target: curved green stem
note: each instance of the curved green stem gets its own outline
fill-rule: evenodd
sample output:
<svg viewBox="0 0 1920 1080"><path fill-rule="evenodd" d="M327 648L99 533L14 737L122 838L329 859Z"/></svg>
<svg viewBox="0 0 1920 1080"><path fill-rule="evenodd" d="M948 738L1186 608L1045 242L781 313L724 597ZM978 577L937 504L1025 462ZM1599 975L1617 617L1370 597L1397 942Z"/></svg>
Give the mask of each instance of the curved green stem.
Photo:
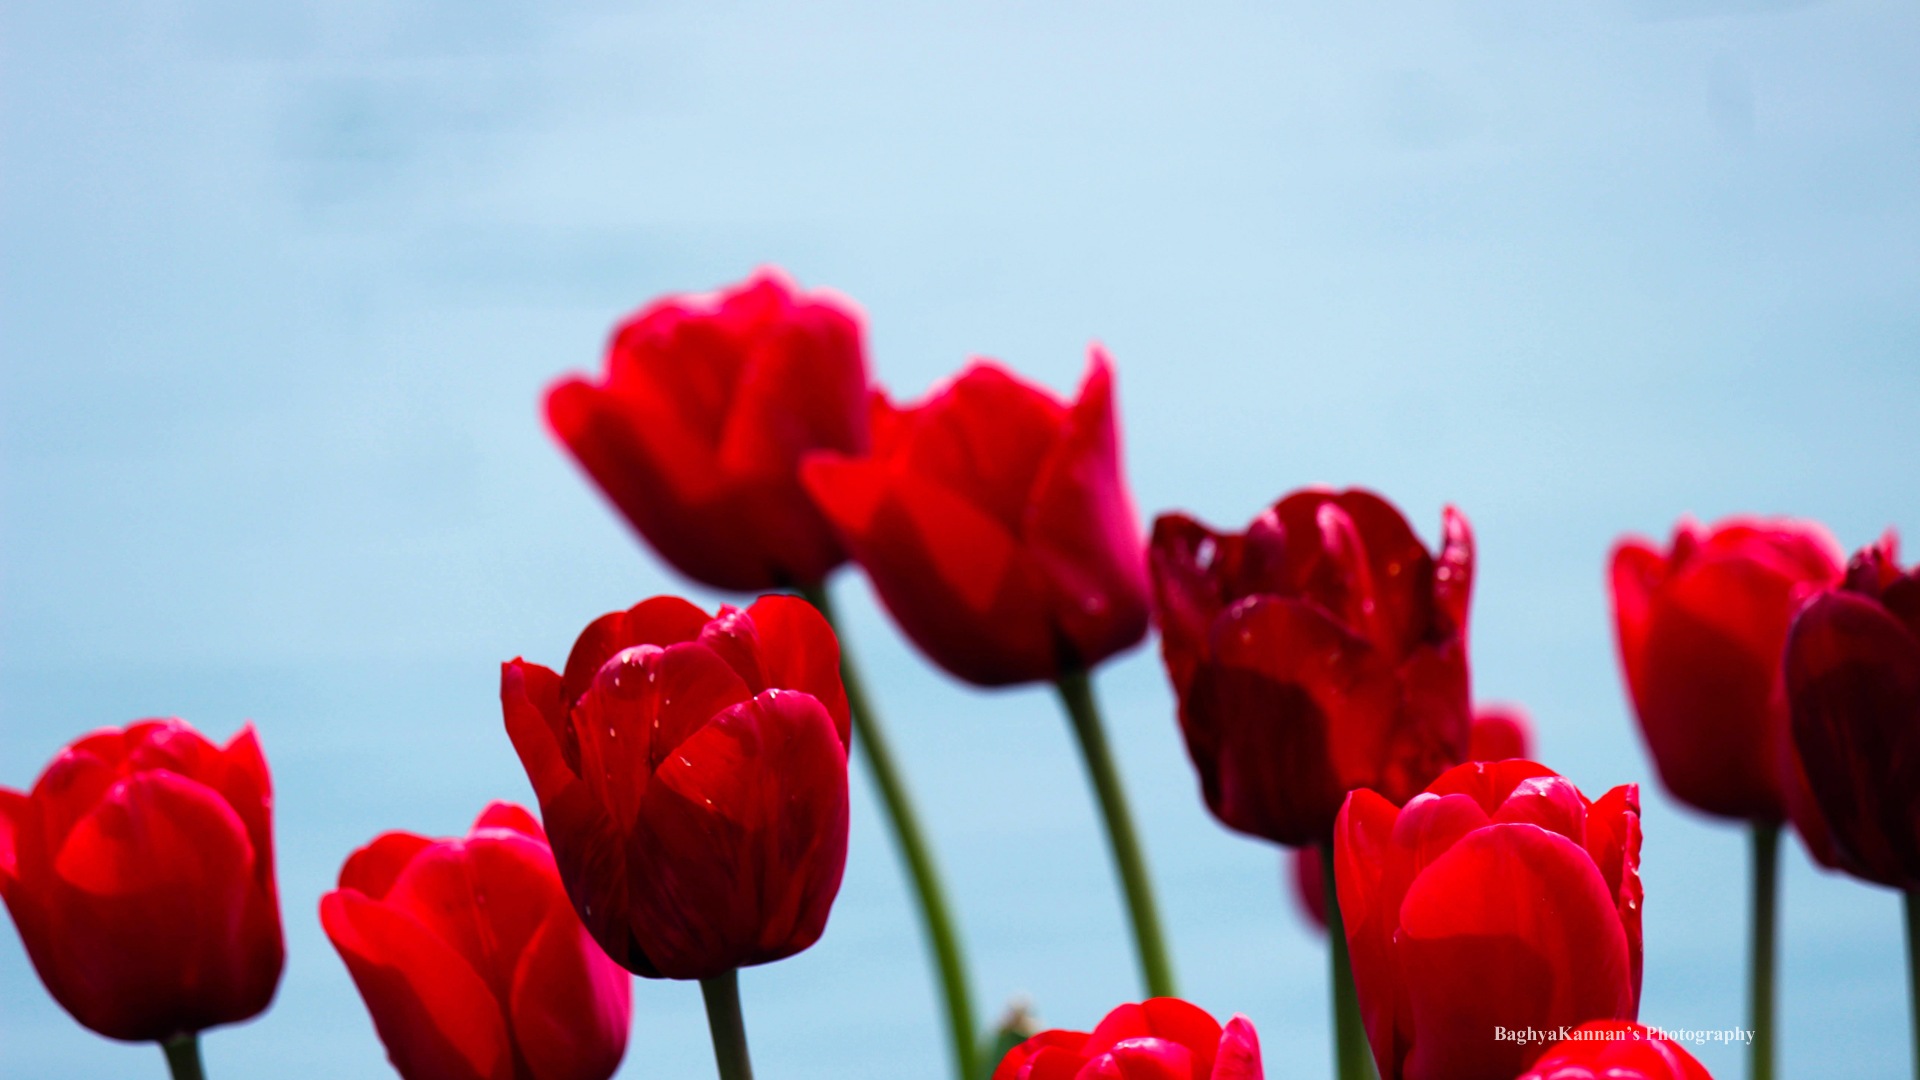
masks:
<svg viewBox="0 0 1920 1080"><path fill-rule="evenodd" d="M752 1071L738 989L737 970L728 970L723 974L699 980L707 1013L720 1080L752 1080Z"/></svg>
<svg viewBox="0 0 1920 1080"><path fill-rule="evenodd" d="M1775 1059L1775 990L1779 823L1757 822L1752 831L1752 875L1749 1010L1751 1031L1749 1080L1773 1080Z"/></svg>
<svg viewBox="0 0 1920 1080"><path fill-rule="evenodd" d="M945 1005L956 1080L976 1080L980 1068L971 985L957 927L929 844L882 725L872 707L843 635L840 641L841 672L856 733L854 741L868 765L919 904L923 928L931 948ZM825 583L799 590L839 631Z"/></svg>
<svg viewBox="0 0 1920 1080"><path fill-rule="evenodd" d="M1908 891L1903 896L1909 971L1909 1003L1913 1012L1914 1066L1916 1078L1920 1078L1920 893Z"/></svg>
<svg viewBox="0 0 1920 1080"><path fill-rule="evenodd" d="M173 1080L205 1080L205 1074L201 1058L197 1033L187 1033L164 1041L160 1044L166 1059Z"/></svg>
<svg viewBox="0 0 1920 1080"><path fill-rule="evenodd" d="M1060 677L1056 684L1078 742L1091 783L1096 792L1130 917L1147 994L1156 997L1176 995L1173 973L1144 856L1086 672L1075 671Z"/></svg>
<svg viewBox="0 0 1920 1080"><path fill-rule="evenodd" d="M1339 1080L1367 1080L1374 1075L1370 1046L1361 1022L1342 915L1339 904L1335 876L1335 862L1331 843L1323 843L1317 846L1323 872L1323 887L1330 958L1330 989L1332 1004L1334 1062Z"/></svg>

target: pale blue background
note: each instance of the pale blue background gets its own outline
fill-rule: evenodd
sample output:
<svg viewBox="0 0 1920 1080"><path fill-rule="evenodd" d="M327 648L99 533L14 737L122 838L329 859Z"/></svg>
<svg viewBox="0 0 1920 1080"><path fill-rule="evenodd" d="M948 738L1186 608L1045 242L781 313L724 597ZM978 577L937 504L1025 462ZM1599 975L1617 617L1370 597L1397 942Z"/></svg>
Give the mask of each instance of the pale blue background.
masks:
<svg viewBox="0 0 1920 1080"><path fill-rule="evenodd" d="M912 395L978 352L1067 388L1097 336L1117 357L1132 480L1143 514L1178 505L1236 526L1282 490L1308 482L1369 483L1400 502L1430 539L1445 500L1472 516L1483 555L1473 623L1477 691L1533 709L1546 758L1593 791L1650 776L1615 674L1602 571L1614 535L1744 509L1821 517L1853 548L1890 523L1920 534L1914 483L1920 448L1920 15L1911 4L1669 0L1145 4L597 3L173 0L59 4L7 2L0 23L0 783L24 787L60 745L87 728L173 712L222 737L252 717L274 764L290 965L273 1011L206 1041L214 1078L382 1076L382 1049L313 912L345 853L387 827L457 833L488 798L529 795L497 716L495 664L518 653L557 663L589 617L681 584L638 547L544 435L535 401L557 373L594 366L612 320L658 292L720 285L769 260L864 304L879 377ZM987 1009L1025 991L1054 1023L1080 1026L1138 992L1102 845L1064 728L1044 692L971 693L907 652L852 574L838 587L954 882ZM1199 801L1151 647L1100 676L1165 900L1184 989L1212 1011L1255 1018L1273 1078L1326 1076L1322 954L1281 891L1274 852L1216 828ZM765 1078L944 1076L932 997L896 865L860 776L849 875L827 935L814 951L744 977L755 1052ZM1909 1068L1896 905L1889 893L1814 873L1796 847L1787 868L1782 1049L1788 1076L1899 1077ZM1648 792L1646 1021L1709 1028L1742 1023L1744 838ZM159 1053L94 1038L46 999L10 930L0 933L0 1076L159 1077ZM688 984L639 984L627 1077L711 1076L697 993ZM1742 1075L1737 1054L1702 1051L1723 1079Z"/></svg>

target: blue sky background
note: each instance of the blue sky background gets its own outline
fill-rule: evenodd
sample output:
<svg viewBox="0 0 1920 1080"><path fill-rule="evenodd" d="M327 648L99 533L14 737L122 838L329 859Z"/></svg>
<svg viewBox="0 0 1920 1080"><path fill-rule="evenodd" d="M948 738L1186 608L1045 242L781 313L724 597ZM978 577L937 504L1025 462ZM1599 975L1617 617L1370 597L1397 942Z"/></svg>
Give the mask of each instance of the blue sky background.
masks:
<svg viewBox="0 0 1920 1080"><path fill-rule="evenodd" d="M594 365L611 322L656 293L716 286L769 261L863 303L878 377L909 395L982 353L1065 389L1096 337L1116 356L1132 483L1143 515L1175 506L1236 526L1285 489L1312 482L1369 484L1398 501L1431 540L1446 501L1472 517L1482 553L1473 620L1476 693L1532 709L1544 758L1592 792L1651 777L1616 675L1602 574L1607 545L1623 530L1664 534L1677 515L1761 511L1821 518L1851 549L1891 524L1920 534L1914 463L1920 456L1920 13L1911 4L1672 0L1145 4L609 3L167 0L40 5L8 0L0 26L0 783L25 787L56 749L87 728L176 713L220 738L251 717L274 764L289 968L272 1012L206 1040L212 1076L381 1076L383 1051L314 910L346 853L385 828L458 833L488 799L531 797L498 720L496 663L517 654L556 663L591 616L684 585L639 547L545 437L535 402L553 376ZM956 888L987 1011L1024 992L1052 1024L1082 1026L1138 992L1104 849L1064 726L1042 690L978 693L947 682L899 641L851 571L836 584ZM1099 676L1165 901L1183 989L1211 1011L1254 1018L1275 1079L1327 1076L1322 952L1283 894L1274 851L1219 829L1203 811L1151 646ZM755 1054L767 1078L944 1075L935 1007L896 863L859 777L849 874L826 937L812 952L743 977ZM1786 1075L1894 1078L1910 1068L1897 907L1891 893L1814 872L1796 846L1786 871L1782 1050ZM1672 1027L1743 1023L1745 838L1646 793L1646 1021ZM50 1002L10 930L0 934L0 1078L159 1076L159 1053L95 1038ZM711 1075L697 992L687 984L639 983L627 1077ZM1742 1075L1737 1053L1699 1052L1722 1078Z"/></svg>

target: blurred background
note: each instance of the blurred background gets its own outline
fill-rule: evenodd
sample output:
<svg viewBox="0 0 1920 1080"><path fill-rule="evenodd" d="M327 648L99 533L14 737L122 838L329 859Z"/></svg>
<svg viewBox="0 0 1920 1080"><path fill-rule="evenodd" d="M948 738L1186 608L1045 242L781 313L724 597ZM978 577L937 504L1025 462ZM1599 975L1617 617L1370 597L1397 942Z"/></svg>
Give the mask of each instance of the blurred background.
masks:
<svg viewBox="0 0 1920 1080"><path fill-rule="evenodd" d="M213 1078L382 1076L384 1051L314 912L345 855L383 829L459 834L489 798L532 798L497 712L497 663L516 655L557 664L590 617L666 590L719 601L673 577L641 547L543 432L538 395L561 372L597 367L613 320L660 292L717 287L771 261L864 305L877 376L911 396L979 353L1070 390L1096 337L1116 356L1131 480L1143 516L1176 506L1235 527L1292 486L1365 483L1399 502L1431 542L1446 502L1471 516L1482 553L1473 620L1476 697L1524 703L1537 720L1541 756L1595 794L1618 782L1646 783L1646 1022L1672 1028L1744 1024L1745 834L1685 813L1655 787L1617 676L1602 569L1615 536L1743 510L1818 517L1852 550L1893 524L1920 539L1920 66L1920 12L1912 4L1775 0L1462 0L1424 4L874 3L134 0L57 5L7 0L0 27L0 784L22 787L78 732L173 713L221 739L251 718L273 763L289 967L272 1012L205 1040ZM954 886L987 1012L1024 993L1049 1025L1084 1026L1139 990L1101 835L1064 725L1048 692L965 690L908 651L852 570L836 586ZM1327 1076L1324 951L1291 906L1275 849L1223 831L1204 812L1151 644L1099 675L1167 911L1183 991L1216 1014L1254 1018L1273 1078ZM944 1076L944 1044L906 888L860 771L848 876L826 936L811 952L742 977L755 1055L767 1077ZM1904 1077L1910 1056L1894 895L1813 870L1796 843L1786 861L1781 1049L1787 1076ZM0 934L0 1077L159 1077L160 1053L90 1035L45 996L11 928ZM699 995L690 984L638 982L626 1077L712 1075ZM1742 1075L1742 1053L1708 1045L1697 1052L1722 1078Z"/></svg>

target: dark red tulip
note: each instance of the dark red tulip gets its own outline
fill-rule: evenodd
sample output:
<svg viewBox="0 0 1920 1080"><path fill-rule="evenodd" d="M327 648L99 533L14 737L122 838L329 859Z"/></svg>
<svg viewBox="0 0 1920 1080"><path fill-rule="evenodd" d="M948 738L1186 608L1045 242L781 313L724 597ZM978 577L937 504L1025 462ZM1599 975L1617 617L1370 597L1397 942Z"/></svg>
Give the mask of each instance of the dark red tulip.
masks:
<svg viewBox="0 0 1920 1080"><path fill-rule="evenodd" d="M407 1080L608 1080L624 1054L630 1019L630 977L593 942L575 913L557 874L544 833L524 808L497 802L483 811L466 838L437 840L402 832L387 832L353 854L341 869L338 888L322 897L320 914L324 929L349 968L396 1070Z"/></svg>
<svg viewBox="0 0 1920 1080"><path fill-rule="evenodd" d="M222 749L174 718L90 733L59 753L27 794L0 787L0 889L36 970L53 997L82 1024L104 1036L131 1041L163 1041L255 1017L270 1005L283 967L284 950L274 870L270 773L250 724Z"/></svg>
<svg viewBox="0 0 1920 1080"><path fill-rule="evenodd" d="M585 628L561 673L517 659L503 666L501 694L508 731L536 792L563 883L591 934L614 960L642 976L699 979L793 955L818 940L845 869L848 828L846 749L850 719L838 668L838 643L823 617L803 599L769 595L743 611L724 606L713 618L678 597L659 597L602 617Z"/></svg>
<svg viewBox="0 0 1920 1080"><path fill-rule="evenodd" d="M550 427L614 505L668 562L692 579L726 590L752 591L816 583L846 558L843 550L800 485L796 471L803 454L818 449L863 454L868 446L868 379L859 314L848 301L829 293L799 293L779 271L762 270L746 282L716 295L667 297L650 304L618 328L609 347L606 371L597 381L568 377L549 390L545 408Z"/></svg>
<svg viewBox="0 0 1920 1080"><path fill-rule="evenodd" d="M1472 536L1466 519L1449 507L1444 514L1442 547L1431 555L1395 507L1371 492L1309 489L1286 496L1239 534L1218 532L1182 514L1165 514L1155 522L1149 557L1166 666L1178 697L1181 726L1210 810L1232 829L1291 845L1324 842L1347 791L1369 787L1400 803L1467 754L1469 739L1467 620L1473 564Z"/></svg>
<svg viewBox="0 0 1920 1080"><path fill-rule="evenodd" d="M1685 519L1677 526L1671 547L1663 553L1639 538L1622 540L1612 555L1611 584L1620 658L1639 723L1664 785L1676 798L1709 814L1778 824L1796 800L1796 768L1786 735L1787 712L1780 672L1782 652L1791 618L1808 597L1840 579L1842 553L1824 529L1810 522L1735 518L1704 530ZM1809 845L1819 851L1822 839L1808 834Z"/></svg>
<svg viewBox="0 0 1920 1080"><path fill-rule="evenodd" d="M1009 1051L993 1073L993 1080L1259 1080L1264 1075L1256 1031L1246 1016L1235 1015L1224 1028L1202 1009L1177 998L1155 998L1139 1004L1123 1005L1111 1011L1091 1033L1061 1030L1042 1031Z"/></svg>
<svg viewBox="0 0 1920 1080"><path fill-rule="evenodd" d="M1355 791L1346 801L1335 829L1336 880L1360 1007L1382 1080L1510 1080L1539 1056L1542 1046L1496 1038L1496 1029L1550 1031L1592 1020L1633 1019L1638 1011L1641 959L1640 829L1636 786L1619 786L1591 803L1568 780L1529 760L1512 759L1496 763L1468 763L1449 770L1401 809L1371 790Z"/></svg>
<svg viewBox="0 0 1920 1080"><path fill-rule="evenodd" d="M1123 478L1110 363L1096 345L1076 401L1064 403L988 361L980 361L918 403L896 407L883 394L875 395L872 455L812 454L802 469L805 483L904 631L934 661L961 679L987 686L1054 679L1071 670L1086 669L1142 640L1148 621L1141 535Z"/></svg>
<svg viewBox="0 0 1920 1080"><path fill-rule="evenodd" d="M1569 1033L1568 1038L1553 1046L1518 1080L1713 1080L1707 1070L1682 1047L1655 1030L1630 1022L1608 1021L1583 1024Z"/></svg>
<svg viewBox="0 0 1920 1080"><path fill-rule="evenodd" d="M1830 831L1835 863L1856 876L1904 890L1920 890L1920 569L1899 570L1896 537L1890 533L1880 543L1857 554L1849 565L1843 586L1813 599L1794 621L1786 649L1785 679L1791 705L1791 731L1819 814Z"/></svg>
<svg viewBox="0 0 1920 1080"><path fill-rule="evenodd" d="M1512 705L1482 705L1476 709L1471 727L1469 761L1493 761L1530 757L1532 753L1531 727L1524 710ZM1287 853L1295 897L1310 923L1323 932L1326 927L1326 902L1322 856L1316 848L1299 848Z"/></svg>

